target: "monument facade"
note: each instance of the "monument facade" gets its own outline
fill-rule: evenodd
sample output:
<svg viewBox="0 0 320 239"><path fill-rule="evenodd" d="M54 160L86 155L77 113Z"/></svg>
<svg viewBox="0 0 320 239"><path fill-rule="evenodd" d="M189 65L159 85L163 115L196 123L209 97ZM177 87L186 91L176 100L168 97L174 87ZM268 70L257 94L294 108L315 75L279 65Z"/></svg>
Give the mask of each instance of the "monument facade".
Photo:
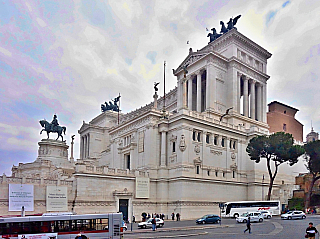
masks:
<svg viewBox="0 0 320 239"><path fill-rule="evenodd" d="M194 51L190 49L186 58L173 72L177 81L177 86L163 97L158 98L156 87L153 102L126 114L119 114L116 100L100 106L103 112L88 123L84 122L78 132L80 136L80 159L75 161L67 159L67 146L62 142L53 142L47 139L39 142L39 158L33 163L20 165L13 168L13 176L9 179L5 175L1 179L3 188L18 178L27 182L30 175L38 179L36 187L41 187L43 192L46 180L55 180L56 185L67 185L68 210L80 213L101 213L122 211L125 217L131 219L134 214L138 220L143 212L169 215L173 212L181 215L183 219L198 217L208 213L218 213L218 203L228 201L251 200L262 200L268 187L268 180L264 181L265 165L257 164L250 160L246 152L247 143L252 137L268 133L266 110L267 104L267 60L272 56L269 52L233 28L237 21L231 21L224 33L211 35L209 44L200 50ZM275 180L273 199L278 199L285 205L291 192L294 180L293 176L280 173ZM35 212L45 211L45 205L35 207ZM35 200L44 200L40 194L34 193Z"/></svg>

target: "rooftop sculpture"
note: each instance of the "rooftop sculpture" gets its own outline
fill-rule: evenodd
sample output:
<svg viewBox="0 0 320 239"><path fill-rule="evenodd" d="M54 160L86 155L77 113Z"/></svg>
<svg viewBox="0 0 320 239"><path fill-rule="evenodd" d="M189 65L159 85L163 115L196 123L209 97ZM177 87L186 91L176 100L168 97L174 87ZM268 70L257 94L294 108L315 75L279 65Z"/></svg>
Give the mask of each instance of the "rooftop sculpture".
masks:
<svg viewBox="0 0 320 239"><path fill-rule="evenodd" d="M235 26L238 20L241 16L242 15L238 15L238 16L234 18L230 18L229 22L227 24L227 28L222 20L221 22L220 20L221 29L220 33L222 33L223 34L218 34L215 28L212 28L213 33L210 33L206 36L211 38L209 43L215 40L225 33L226 33L234 28L236 29L236 27Z"/></svg>
<svg viewBox="0 0 320 239"><path fill-rule="evenodd" d="M117 97L113 99L115 100L110 101L109 100L109 105L106 101L105 104L101 104L101 111L103 112L110 111L114 111L119 112L119 108L118 103L120 99L121 96L120 95ZM113 103L111 102L113 101Z"/></svg>
<svg viewBox="0 0 320 239"><path fill-rule="evenodd" d="M61 137L63 142L63 137L62 133L66 134L66 127L64 126L59 126L59 125L56 113L55 115L54 113L53 119L51 123L47 122L44 118L44 120L40 120L39 122L42 127L45 127L40 132L41 135L43 131L46 131L47 133L47 137L49 140L49 133L54 133L52 132L58 133L57 141L59 137Z"/></svg>

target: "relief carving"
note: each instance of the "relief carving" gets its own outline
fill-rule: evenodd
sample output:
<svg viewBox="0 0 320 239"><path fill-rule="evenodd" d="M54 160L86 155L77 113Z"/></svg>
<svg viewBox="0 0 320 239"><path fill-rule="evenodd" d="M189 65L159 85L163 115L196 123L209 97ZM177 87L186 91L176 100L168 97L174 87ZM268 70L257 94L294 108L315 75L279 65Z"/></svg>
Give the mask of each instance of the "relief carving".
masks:
<svg viewBox="0 0 320 239"><path fill-rule="evenodd" d="M196 153L197 154L201 153L200 152L200 147L197 143L197 146L196 144L194 150Z"/></svg>
<svg viewBox="0 0 320 239"><path fill-rule="evenodd" d="M186 148L185 137L184 135L181 135L179 146L179 147L182 152L185 151Z"/></svg>

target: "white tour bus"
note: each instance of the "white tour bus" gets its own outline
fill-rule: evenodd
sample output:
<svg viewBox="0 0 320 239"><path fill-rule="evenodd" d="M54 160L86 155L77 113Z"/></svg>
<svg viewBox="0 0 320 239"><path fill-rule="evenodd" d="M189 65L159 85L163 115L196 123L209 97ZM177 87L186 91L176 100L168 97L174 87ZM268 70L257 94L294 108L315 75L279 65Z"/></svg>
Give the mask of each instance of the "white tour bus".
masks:
<svg viewBox="0 0 320 239"><path fill-rule="evenodd" d="M247 212L265 211L269 211L272 215L279 215L281 214L280 207L280 201L237 201L233 202L227 202L224 204L224 208L222 209L221 214L224 217L237 217Z"/></svg>
<svg viewBox="0 0 320 239"><path fill-rule="evenodd" d="M44 238L57 239L74 239L79 234L84 235L88 238L92 239L97 238L123 239L123 233L122 222L123 218L122 213L112 213L108 214L97 214L75 215L61 215L51 216L47 215L39 216L32 216L0 218L0 238L13 238L17 239L24 238L35 238L40 239Z"/></svg>

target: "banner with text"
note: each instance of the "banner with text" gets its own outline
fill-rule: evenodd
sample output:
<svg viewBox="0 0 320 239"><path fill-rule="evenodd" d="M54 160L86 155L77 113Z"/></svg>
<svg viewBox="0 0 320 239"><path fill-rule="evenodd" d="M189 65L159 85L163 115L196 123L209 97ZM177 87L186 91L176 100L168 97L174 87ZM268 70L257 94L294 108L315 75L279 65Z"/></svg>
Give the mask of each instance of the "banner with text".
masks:
<svg viewBox="0 0 320 239"><path fill-rule="evenodd" d="M18 239L25 239L23 238L28 239L56 239L57 237L57 233L45 233L43 234L30 234L22 235L18 235Z"/></svg>
<svg viewBox="0 0 320 239"><path fill-rule="evenodd" d="M9 211L21 211L23 205L25 211L34 211L34 187L33 185L25 184L9 184Z"/></svg>
<svg viewBox="0 0 320 239"><path fill-rule="evenodd" d="M46 199L46 207L47 211L68 211L67 189L67 187L61 186L47 186Z"/></svg>
<svg viewBox="0 0 320 239"><path fill-rule="evenodd" d="M148 178L140 177L136 177L136 198L149 198L150 184L150 179Z"/></svg>

